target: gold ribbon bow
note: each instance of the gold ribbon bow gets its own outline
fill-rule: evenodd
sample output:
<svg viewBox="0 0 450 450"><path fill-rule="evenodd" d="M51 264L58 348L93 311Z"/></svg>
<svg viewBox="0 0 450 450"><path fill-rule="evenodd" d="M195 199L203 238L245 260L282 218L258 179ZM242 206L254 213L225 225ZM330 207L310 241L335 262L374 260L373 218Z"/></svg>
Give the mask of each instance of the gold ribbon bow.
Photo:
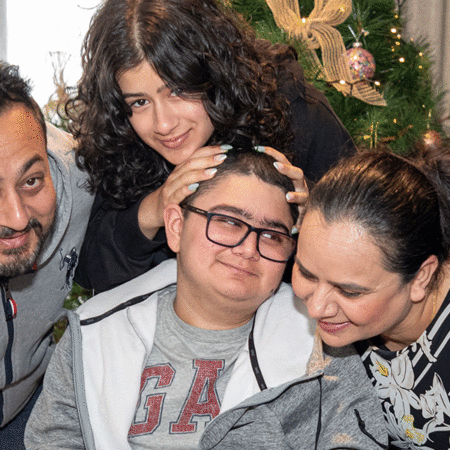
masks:
<svg viewBox="0 0 450 450"><path fill-rule="evenodd" d="M367 103L380 106L387 106L382 96L365 81L353 80L345 55L346 50L341 35L335 26L344 22L352 11L352 0L315 0L315 7L308 18L301 18L298 0L265 0L272 11L278 27L284 29L289 35L299 37L307 43L312 52L315 62L322 71L325 80L345 95L351 95ZM315 51L320 48L322 52L323 66Z"/></svg>

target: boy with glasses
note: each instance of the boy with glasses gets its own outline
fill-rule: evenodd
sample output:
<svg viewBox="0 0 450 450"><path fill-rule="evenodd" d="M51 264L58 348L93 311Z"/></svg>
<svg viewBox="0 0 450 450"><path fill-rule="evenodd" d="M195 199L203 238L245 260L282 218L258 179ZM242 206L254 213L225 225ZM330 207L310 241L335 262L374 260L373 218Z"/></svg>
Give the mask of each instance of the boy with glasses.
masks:
<svg viewBox="0 0 450 450"><path fill-rule="evenodd" d="M250 149L229 151L213 179L202 183L181 205L169 204L164 213L167 242L178 258L163 263L151 271L88 302L70 316L70 330L63 338L50 364L43 392L27 428L27 448L143 449L147 448L170 449L252 448L256 449L313 448L319 437L325 439L323 448L332 448L334 438L365 449L378 448L377 439L384 439L381 411L358 356L350 349L339 349L338 359L323 353L319 341L308 364L314 343L313 326L287 284L280 284L285 266L296 246L291 231L298 218L298 207L285 202L286 193L293 190L292 181L277 171L270 156ZM344 378L339 371L344 367L352 369ZM334 396L343 392L347 394L337 402ZM328 399L321 400L322 390Z"/></svg>

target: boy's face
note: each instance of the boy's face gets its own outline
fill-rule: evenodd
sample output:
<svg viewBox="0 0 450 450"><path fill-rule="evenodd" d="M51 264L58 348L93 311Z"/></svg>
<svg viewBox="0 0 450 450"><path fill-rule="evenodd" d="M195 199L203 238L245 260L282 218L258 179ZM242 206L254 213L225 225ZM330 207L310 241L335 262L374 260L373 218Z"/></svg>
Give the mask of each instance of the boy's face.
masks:
<svg viewBox="0 0 450 450"><path fill-rule="evenodd" d="M241 245L231 248L225 247L209 241L206 236L207 217L189 211L185 217L177 204L166 209L166 228L169 245L177 253L178 265L178 279L177 298L184 293L207 299L212 308L248 311L254 312L279 286L285 267L285 263L274 262L261 257L257 250L257 236L255 232L251 232ZM278 187L265 183L253 175L249 176L230 174L222 179L211 189L206 191L195 199L193 206L211 212L220 213L240 219L255 227L271 229L285 233L289 233L293 225L293 220L283 191Z"/></svg>

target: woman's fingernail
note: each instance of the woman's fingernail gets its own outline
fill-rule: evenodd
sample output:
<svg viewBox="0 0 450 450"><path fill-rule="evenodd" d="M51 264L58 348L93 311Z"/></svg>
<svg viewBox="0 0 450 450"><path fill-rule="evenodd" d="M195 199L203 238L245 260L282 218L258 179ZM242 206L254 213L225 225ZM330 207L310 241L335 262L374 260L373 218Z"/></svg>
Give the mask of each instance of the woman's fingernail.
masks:
<svg viewBox="0 0 450 450"><path fill-rule="evenodd" d="M259 152L265 152L265 147L263 146L255 146L254 149L255 150Z"/></svg>
<svg viewBox="0 0 450 450"><path fill-rule="evenodd" d="M284 168L284 165L283 164L278 162L275 162L273 163L276 169L279 170Z"/></svg>
<svg viewBox="0 0 450 450"><path fill-rule="evenodd" d="M208 168L210 169L206 169L205 172L206 175L212 175L216 173L217 171L217 169L215 168Z"/></svg>
<svg viewBox="0 0 450 450"><path fill-rule="evenodd" d="M286 200L288 201L292 200L292 195L288 192L286 195Z"/></svg>
<svg viewBox="0 0 450 450"><path fill-rule="evenodd" d="M220 144L220 149L224 151L227 151L233 148L234 147L228 144L222 144L221 146Z"/></svg>
<svg viewBox="0 0 450 450"><path fill-rule="evenodd" d="M199 186L199 183L193 183L188 186L188 189L193 192L195 192Z"/></svg>
<svg viewBox="0 0 450 450"><path fill-rule="evenodd" d="M298 233L298 229L295 227L293 227L291 231L291 234L297 234Z"/></svg>
<svg viewBox="0 0 450 450"><path fill-rule="evenodd" d="M226 159L227 157L227 155L225 154L219 154L214 157L214 160L218 161L222 161Z"/></svg>

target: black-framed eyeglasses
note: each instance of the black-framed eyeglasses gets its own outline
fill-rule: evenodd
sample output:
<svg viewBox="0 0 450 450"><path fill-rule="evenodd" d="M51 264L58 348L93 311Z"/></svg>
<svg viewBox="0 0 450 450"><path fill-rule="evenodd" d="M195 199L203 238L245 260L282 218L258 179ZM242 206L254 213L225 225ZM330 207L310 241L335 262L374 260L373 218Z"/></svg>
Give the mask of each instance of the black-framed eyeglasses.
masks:
<svg viewBox="0 0 450 450"><path fill-rule="evenodd" d="M202 215L207 218L206 232L206 236L209 241L222 246L232 248L241 245L251 232L255 232L257 236L257 250L261 257L270 261L283 263L288 261L295 251L296 243L296 239L288 234L282 232L269 229L255 227L241 220L234 217L219 213L209 212L190 205L182 205L183 209Z"/></svg>

